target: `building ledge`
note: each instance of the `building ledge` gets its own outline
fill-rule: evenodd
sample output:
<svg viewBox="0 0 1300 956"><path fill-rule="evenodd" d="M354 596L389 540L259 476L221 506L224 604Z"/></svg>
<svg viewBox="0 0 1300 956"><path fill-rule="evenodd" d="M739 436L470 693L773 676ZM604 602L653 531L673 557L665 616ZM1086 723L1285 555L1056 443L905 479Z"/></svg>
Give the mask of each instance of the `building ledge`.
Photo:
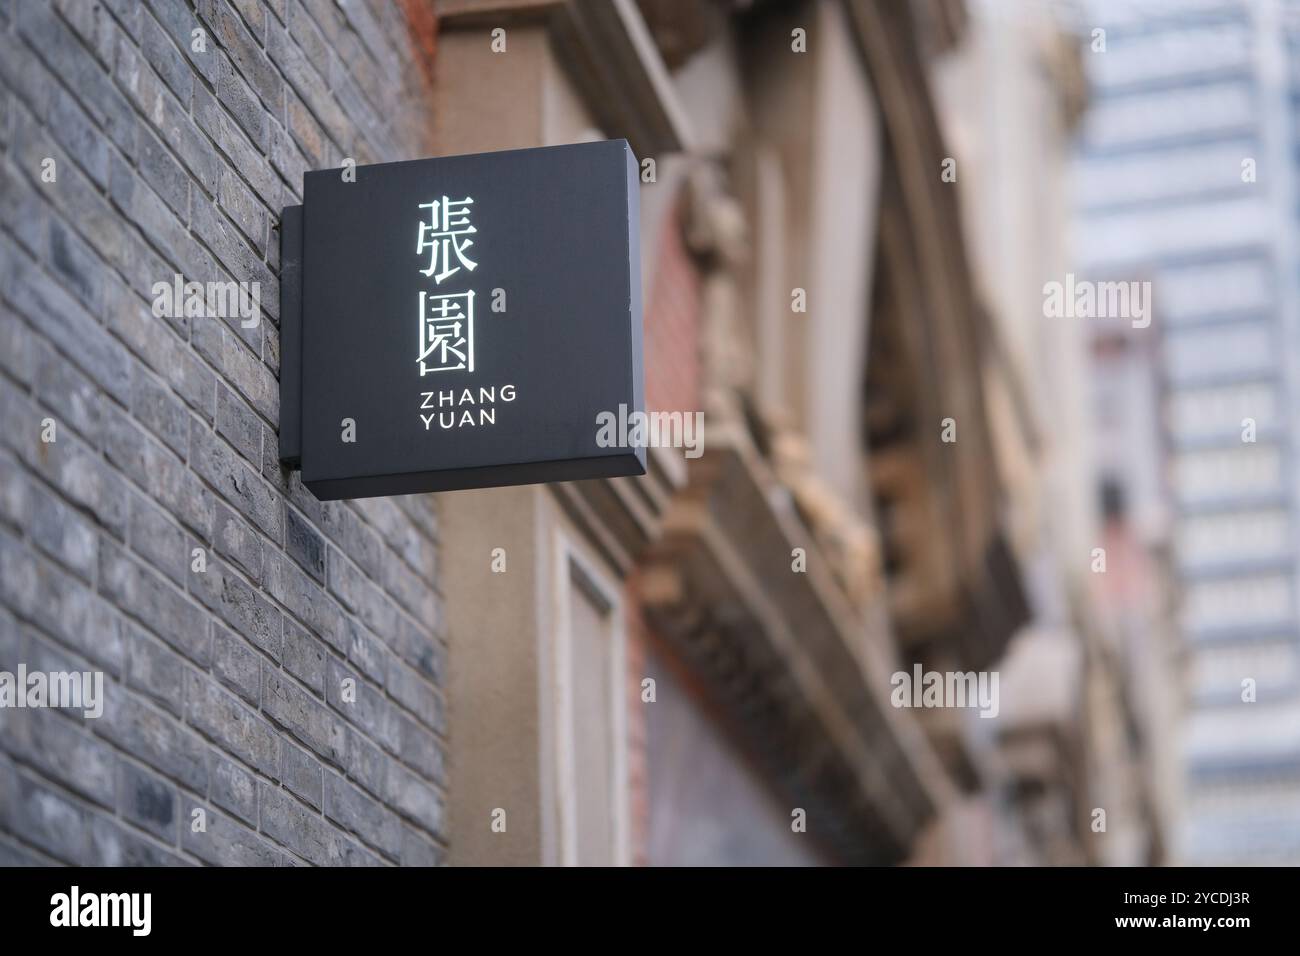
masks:
<svg viewBox="0 0 1300 956"><path fill-rule="evenodd" d="M691 464L689 484L665 514L662 533L647 553L638 585L645 612L655 629L711 686L735 735L786 796L808 812L809 830L849 862L882 864L900 861L926 822L955 792L916 720L889 705L889 663L883 606L871 610L869 621L854 612L791 503L740 428L712 427L708 452ZM792 571L792 551L799 547L807 553L807 571Z"/></svg>

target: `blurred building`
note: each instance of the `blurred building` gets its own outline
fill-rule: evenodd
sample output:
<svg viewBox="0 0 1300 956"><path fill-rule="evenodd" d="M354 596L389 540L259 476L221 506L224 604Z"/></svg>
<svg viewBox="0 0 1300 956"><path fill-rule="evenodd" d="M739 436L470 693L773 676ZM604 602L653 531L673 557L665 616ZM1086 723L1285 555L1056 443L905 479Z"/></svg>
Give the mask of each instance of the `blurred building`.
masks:
<svg viewBox="0 0 1300 956"><path fill-rule="evenodd" d="M1045 283L1062 280L1069 266L1069 163L1088 94L1076 28L1050 5L1034 2L980 2L967 4L970 23L965 42L939 61L934 75L950 144L959 162L967 234L979 277L979 291L993 318L997 375L990 375L1009 515L1028 584L1034 617L1013 642L1002 664L1005 707L998 729L1007 860L1141 864L1167 860L1166 834L1176 802L1168 753L1177 715L1170 705L1169 601L1158 564L1143 585L1134 581L1129 548L1094 497L1092 323L1049 317L1044 310ZM1084 839L1065 837L1066 821L1087 818ZM1098 574L1094 548L1104 549L1112 565ZM1037 835L1037 846L1015 843L1022 828Z"/></svg>
<svg viewBox="0 0 1300 956"><path fill-rule="evenodd" d="M1300 519L1296 468L1298 361L1296 79L1300 74L1294 4L1259 2L1088 3L1075 10L1093 95L1077 162L1077 272L1090 278L1151 281L1154 320L1148 329L1122 321L1094 324L1100 491L1115 526L1125 519L1141 552L1169 555L1177 586L1187 711L1181 740L1182 810L1176 857L1188 863L1296 862L1300 755L1296 582ZM1152 639L1150 628L1136 628L1133 646Z"/></svg>
<svg viewBox="0 0 1300 956"><path fill-rule="evenodd" d="M0 667L100 668L109 692L100 721L61 711L0 711L0 860L27 863L891 864L1122 863L1163 860L1164 808L1154 767L1163 710L1143 710L1144 621L1161 615L1159 588L1125 605L1096 601L1090 554L1102 541L1121 565L1132 522L1104 525L1090 481L1086 328L1044 321L1041 285L1067 264L1062 172L1084 97L1077 49L1041 7L930 0L511 0L0 4L1 339ZM321 504L278 461L278 216L311 168L625 137L640 161L647 406L654 411L704 415L702 456L652 447L647 476ZM268 319L254 329L205 317L169 322L151 315L149 290L179 270L189 279L261 280ZM917 671L1001 678L988 719L972 706L899 707L894 678ZM58 443L37 441L44 418L59 422ZM56 159L58 182L41 180L43 158ZM356 681L357 705L339 698L343 680Z"/></svg>
<svg viewBox="0 0 1300 956"><path fill-rule="evenodd" d="M1003 17L993 5L808 2L737 4L643 0L573 26L568 9L444 3L438 76L476 75L474 91L448 84L464 117L441 125L444 151L549 143L586 135L626 136L658 172L642 189L648 401L657 410L703 409L708 441L699 461L657 449L650 478L446 495L442 528L458 553L526 553L533 588L492 576L485 561L448 570L453 655L453 740L458 702L474 701L462 758L451 791L457 833L470 830L511 786L554 794L554 815L520 843L480 831L452 851L468 860L688 863L1137 863L1163 860L1162 807L1143 779L1156 739L1137 735L1138 681L1090 596L1089 550L1102 539L1088 456L1087 329L1043 321L1042 277L1063 271L1068 210L1062 190L1071 134L1084 102L1077 45L1035 4ZM936 671L998 671L1004 682L996 720L961 709L901 710L889 704L892 673L917 666ZM597 675L567 670L607 640L617 649L597 699L619 711L617 682L626 681L628 736L595 725L579 694ZM538 58L524 78L501 72L481 38L497 22ZM627 31L618 63L573 61L572 36ZM529 688L522 710L538 719L502 753L502 735L519 725L521 700L495 698L492 686ZM626 809L599 778L625 765L632 781ZM520 120L487 128L480 119L491 104L509 103ZM591 818L618 838L580 842ZM1110 812L1105 832L1092 830L1096 807ZM535 622L504 640L508 622ZM605 794L584 808L578 794Z"/></svg>

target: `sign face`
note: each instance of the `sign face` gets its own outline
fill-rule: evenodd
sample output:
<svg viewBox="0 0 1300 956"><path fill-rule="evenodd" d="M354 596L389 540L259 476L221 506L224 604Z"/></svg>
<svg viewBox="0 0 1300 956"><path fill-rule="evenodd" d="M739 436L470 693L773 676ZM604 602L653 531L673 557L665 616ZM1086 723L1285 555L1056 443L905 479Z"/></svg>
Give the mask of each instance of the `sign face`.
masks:
<svg viewBox="0 0 1300 956"><path fill-rule="evenodd" d="M644 447L601 447L597 415L643 410L637 163L626 141L617 140L358 167L351 182L338 169L306 173L301 213L286 208L282 236L282 459L300 459L303 483L319 498L329 499L645 474Z"/></svg>

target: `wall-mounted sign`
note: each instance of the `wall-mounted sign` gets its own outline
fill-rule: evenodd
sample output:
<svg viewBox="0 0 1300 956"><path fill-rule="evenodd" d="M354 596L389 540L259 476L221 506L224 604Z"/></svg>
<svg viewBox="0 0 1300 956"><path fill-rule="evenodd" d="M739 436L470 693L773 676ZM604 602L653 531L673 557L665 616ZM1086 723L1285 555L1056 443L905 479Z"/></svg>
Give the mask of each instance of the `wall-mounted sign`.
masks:
<svg viewBox="0 0 1300 956"><path fill-rule="evenodd" d="M354 177L333 169L306 173L303 206L287 207L282 218L281 460L301 467L303 483L319 498L330 499L645 474L645 449L598 442L599 413L643 409L637 164L626 141L617 140L357 167Z"/></svg>

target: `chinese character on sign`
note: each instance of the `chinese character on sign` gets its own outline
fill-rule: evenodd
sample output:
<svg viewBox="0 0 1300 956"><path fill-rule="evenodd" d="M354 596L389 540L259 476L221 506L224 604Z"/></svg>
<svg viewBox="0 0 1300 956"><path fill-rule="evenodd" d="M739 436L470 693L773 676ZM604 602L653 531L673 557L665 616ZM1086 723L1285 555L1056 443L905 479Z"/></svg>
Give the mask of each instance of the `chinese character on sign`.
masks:
<svg viewBox="0 0 1300 956"><path fill-rule="evenodd" d="M427 250L430 256L428 268L420 271L426 276L433 276L437 285L463 267L472 272L478 264L466 256L466 250L474 244L472 239L463 238L477 231L470 223L468 206L474 202L471 197L456 201L443 196L441 200L420 204L420 209L429 209L429 222L421 222L419 226L416 255L422 254ZM460 265L453 265L452 260L453 255Z"/></svg>
<svg viewBox="0 0 1300 956"><path fill-rule="evenodd" d="M419 292L420 310L420 353L418 359L421 377L431 372L451 370L474 370L473 343L473 307L474 291L434 296L423 291Z"/></svg>

